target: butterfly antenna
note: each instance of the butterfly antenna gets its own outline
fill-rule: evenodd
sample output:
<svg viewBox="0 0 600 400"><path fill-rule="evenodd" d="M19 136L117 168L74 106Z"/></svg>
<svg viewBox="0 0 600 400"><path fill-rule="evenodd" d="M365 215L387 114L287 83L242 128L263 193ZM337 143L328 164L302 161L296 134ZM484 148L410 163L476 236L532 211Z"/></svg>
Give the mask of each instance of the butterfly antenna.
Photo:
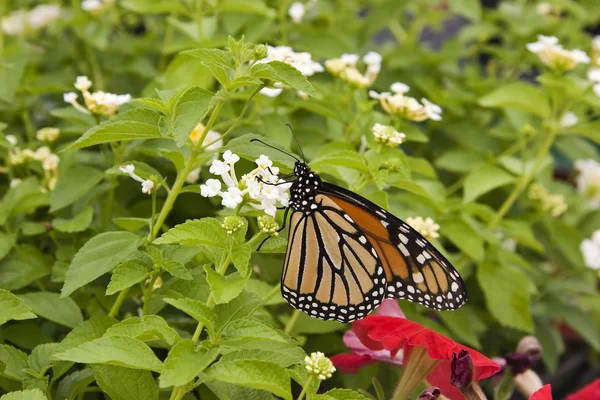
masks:
<svg viewBox="0 0 600 400"><path fill-rule="evenodd" d="M298 140L291 125L288 122L286 125L290 130L293 137L299 149L303 160L306 165L306 160L302 149Z"/></svg>
<svg viewBox="0 0 600 400"><path fill-rule="evenodd" d="M270 145L263 141L259 139L253 138L255 139L251 139L250 142L258 142L268 147L278 151L288 156L293 158L299 162L301 162L301 160L297 158L297 157L278 148L274 146Z"/></svg>

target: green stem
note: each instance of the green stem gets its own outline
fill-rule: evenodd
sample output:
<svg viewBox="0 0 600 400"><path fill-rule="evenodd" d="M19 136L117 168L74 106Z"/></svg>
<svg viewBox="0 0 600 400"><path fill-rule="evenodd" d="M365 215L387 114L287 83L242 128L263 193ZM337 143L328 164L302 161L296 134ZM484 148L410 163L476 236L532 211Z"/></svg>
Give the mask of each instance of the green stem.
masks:
<svg viewBox="0 0 600 400"><path fill-rule="evenodd" d="M129 288L124 288L119 294L113 305L110 310L108 316L110 317L114 317L118 314L120 307L126 298L129 290Z"/></svg>
<svg viewBox="0 0 600 400"><path fill-rule="evenodd" d="M103 225L103 229L106 230L110 221L111 212L114 201L115 192L117 179L115 175L110 175L109 180L110 188L104 206ZM117 167L121 164L123 159L126 146L126 142L121 142L114 150L114 159L113 166Z"/></svg>
<svg viewBox="0 0 600 400"><path fill-rule="evenodd" d="M152 206L150 222L150 232L153 232L154 228L155 217L156 213L156 195L157 189L152 191Z"/></svg>
<svg viewBox="0 0 600 400"><path fill-rule="evenodd" d="M32 142L35 138L35 132L34 127L30 118L27 109L24 109L24 110L21 115L22 120L26 131L27 137L29 142Z"/></svg>
<svg viewBox="0 0 600 400"><path fill-rule="evenodd" d="M398 43L400 45L401 45L406 41L407 37L408 36L406 31L402 26L397 20L393 19L388 25L388 27L390 31Z"/></svg>
<svg viewBox="0 0 600 400"><path fill-rule="evenodd" d="M280 292L281 288L281 284L277 284L263 299L263 303L265 304L278 293Z"/></svg>
<svg viewBox="0 0 600 400"><path fill-rule="evenodd" d="M94 79L94 85L97 90L104 90L105 88L104 83L104 79L99 63L97 56L93 48L86 42L82 41L84 45L84 52L90 67L92 71L93 81Z"/></svg>
<svg viewBox="0 0 600 400"><path fill-rule="evenodd" d="M291 333L302 311L295 309L291 317L288 321L285 327L284 332L284 333L289 334Z"/></svg>
<svg viewBox="0 0 600 400"><path fill-rule="evenodd" d="M556 136L556 132L553 128L547 135L537 156L534 164L528 173L523 176L508 197L501 206L499 210L489 224L489 228L492 229L498 225L526 187L537 173L543 162L550 150Z"/></svg>
<svg viewBox="0 0 600 400"><path fill-rule="evenodd" d="M309 378L305 384L297 400L302 400L306 394L308 389L314 378L312 374L308 376L310 377Z"/></svg>
<svg viewBox="0 0 600 400"><path fill-rule="evenodd" d="M159 275L154 275L148 283L143 289L143 301L142 316L144 316L148 315L149 311L149 306L151 298L152 298L153 288L156 281L159 277Z"/></svg>

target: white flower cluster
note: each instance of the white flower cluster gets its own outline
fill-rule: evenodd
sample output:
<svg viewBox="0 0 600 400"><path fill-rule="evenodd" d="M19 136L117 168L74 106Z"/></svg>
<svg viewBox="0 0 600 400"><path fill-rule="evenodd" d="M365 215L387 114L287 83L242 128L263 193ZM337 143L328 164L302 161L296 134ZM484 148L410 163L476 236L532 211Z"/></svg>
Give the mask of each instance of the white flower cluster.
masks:
<svg viewBox="0 0 600 400"><path fill-rule="evenodd" d="M417 121L423 121L427 119L438 121L442 119L441 115L442 109L437 105L424 98L421 99L422 104L418 102L415 98L404 95L410 90L408 85L400 82L396 82L390 86L391 92L386 92L378 93L374 91L368 91L371 98L378 99L383 109L388 113L393 115L397 115L408 120Z"/></svg>
<svg viewBox="0 0 600 400"><path fill-rule="evenodd" d="M325 356L322 352L314 352L309 355L305 357L305 367L307 371L311 374L315 376L320 380L324 380L331 377L336 370L336 369L330 359Z"/></svg>
<svg viewBox="0 0 600 400"><path fill-rule="evenodd" d="M149 179L144 179L139 176L135 173L135 166L131 164L127 164L129 165L124 165L119 167L120 171L129 175L133 179L141 183L141 187L142 193L149 194L151 193L154 187L154 182Z"/></svg>
<svg viewBox="0 0 600 400"><path fill-rule="evenodd" d="M529 188L528 197L533 200L537 200L540 201L542 210L549 213L552 217L558 217L564 213L568 208L568 206L565 201L564 195L556 194L551 194L541 185L537 183L533 183Z"/></svg>
<svg viewBox="0 0 600 400"><path fill-rule="evenodd" d="M426 238L430 240L439 237L439 231L440 227L431 217L424 218L420 216L415 217L411 217L407 218L406 222L414 229Z"/></svg>
<svg viewBox="0 0 600 400"><path fill-rule="evenodd" d="M580 245L580 249L582 253L584 260L586 266L592 269L596 270L600 270L600 230L598 230L593 233L591 238L583 240Z"/></svg>
<svg viewBox="0 0 600 400"><path fill-rule="evenodd" d="M57 140L60 135L60 131L59 128L51 127L46 127L37 131L36 136L39 141L51 143Z"/></svg>
<svg viewBox="0 0 600 400"><path fill-rule="evenodd" d="M595 208L600 208L600 163L591 159L586 160L577 160L575 163L575 169L579 172L576 181L578 191L588 197L591 205Z"/></svg>
<svg viewBox="0 0 600 400"><path fill-rule="evenodd" d="M41 190L45 191L48 190L53 191L56 185L58 177L58 167L61 159L55 154L53 154L50 148L46 146L42 146L36 149L35 151L30 149L22 149L17 146L18 142L16 137L13 135L7 135L6 138L12 146L9 150L8 155L8 159L9 165L16 167L32 161L41 163L42 168L44 172L44 185ZM11 181L11 187L18 185L22 179L16 178Z"/></svg>
<svg viewBox="0 0 600 400"><path fill-rule="evenodd" d="M384 125L376 122L372 128L373 135L376 142L384 144L391 147L395 147L402 143L406 136L405 134L397 131L391 126Z"/></svg>
<svg viewBox="0 0 600 400"><path fill-rule="evenodd" d="M325 67L332 75L341 79L347 82L353 87L362 88L369 87L376 79L381 69L382 57L379 53L372 51L363 56L362 61L366 67L364 73L359 72L357 65L360 57L356 54L344 54L339 58L330 59L325 62Z"/></svg>
<svg viewBox="0 0 600 400"><path fill-rule="evenodd" d="M93 14L96 14L102 12L112 4L114 3L114 0L83 0L81 4L82 9Z"/></svg>
<svg viewBox="0 0 600 400"><path fill-rule="evenodd" d="M323 66L317 62L313 61L310 53L306 52L295 52L291 47L285 46L275 46L266 45L268 52L265 58L255 61L255 63L267 63L273 61L278 61L283 62L292 66L301 72L304 76L311 76L318 72L323 72L324 70ZM262 94L271 97L276 97L282 92L284 85L278 82L274 84L274 88L264 88L259 92Z"/></svg>
<svg viewBox="0 0 600 400"><path fill-rule="evenodd" d="M548 66L557 70L564 71L570 70L574 68L579 64L590 64L590 57L584 51L576 49L570 50L564 49L559 43L558 37L550 36L538 35L538 40L539 41L527 44L527 49L538 56L542 62Z"/></svg>
<svg viewBox="0 0 600 400"><path fill-rule="evenodd" d="M52 24L55 20L59 18L61 10L58 5L39 5L28 11L26 10L17 10L2 19L0 24L3 32L5 35L13 36L36 32Z"/></svg>
<svg viewBox="0 0 600 400"><path fill-rule="evenodd" d="M211 174L220 176L228 190L222 191L222 182L216 179L208 179L205 184L201 186L201 195L205 197L221 196L221 205L230 208L235 208L246 200L252 207L264 211L267 215L275 216L277 204L288 206L289 196L288 190L292 183L284 183L278 176L279 170L266 155L262 155L256 160L257 168L245 175L239 180L236 175L234 165L240 160L239 156L228 150L223 154L223 160L214 160L209 170Z"/></svg>
<svg viewBox="0 0 600 400"><path fill-rule="evenodd" d="M92 83L87 76L78 76L74 85L76 89L82 92L85 104L87 108L85 108L77 102L78 94L74 92L65 93L63 96L64 101L72 105L78 110L84 113L100 116L114 116L120 106L131 101L131 95L128 94L120 95L109 93L103 91L89 92Z"/></svg>

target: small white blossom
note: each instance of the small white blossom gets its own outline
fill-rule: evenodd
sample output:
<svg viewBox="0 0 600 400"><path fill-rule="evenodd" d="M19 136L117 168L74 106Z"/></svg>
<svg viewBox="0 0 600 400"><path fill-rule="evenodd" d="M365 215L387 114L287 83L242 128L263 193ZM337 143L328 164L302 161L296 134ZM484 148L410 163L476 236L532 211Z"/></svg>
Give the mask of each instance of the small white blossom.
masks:
<svg viewBox="0 0 600 400"><path fill-rule="evenodd" d="M281 88L276 88L264 87L266 88L262 88L259 93L268 97L269 97L273 98L278 96L282 93L283 89Z"/></svg>
<svg viewBox="0 0 600 400"><path fill-rule="evenodd" d="M234 164L238 162L240 159L240 157L236 154L232 153L230 150L226 150L223 155L223 159L226 163L230 164Z"/></svg>
<svg viewBox="0 0 600 400"><path fill-rule="evenodd" d="M390 89L395 93L386 92L378 93L374 91L369 91L369 96L375 99L378 99L382 107L387 113L400 116L406 119L419 122L429 119L437 121L442 119L441 115L442 111L441 107L423 98L421 104L414 98L403 95L408 91L409 87L397 81Z"/></svg>
<svg viewBox="0 0 600 400"><path fill-rule="evenodd" d="M592 81L593 82L600 82L600 68L596 67L593 67L588 70L587 75L588 80Z"/></svg>
<svg viewBox="0 0 600 400"><path fill-rule="evenodd" d="M363 56L363 62L367 64L381 64L383 59L381 55L379 53L372 51L369 52Z"/></svg>
<svg viewBox="0 0 600 400"><path fill-rule="evenodd" d="M24 149L22 152L23 157L27 160L35 160L42 161L46 156L50 154L50 153L49 149L45 148L35 154L37 152L30 149Z"/></svg>
<svg viewBox="0 0 600 400"><path fill-rule="evenodd" d="M410 89L411 88L407 85L401 82L394 82L390 87L391 91L394 93L399 94L403 94L407 93Z"/></svg>
<svg viewBox="0 0 600 400"><path fill-rule="evenodd" d="M315 73L324 71L323 66L317 62L313 61L310 53L304 52L296 52L287 46L278 46L276 47L267 45L268 53L267 57L255 62L258 63L267 63L273 61L280 61L288 64L299 70L304 76L311 76Z"/></svg>
<svg viewBox="0 0 600 400"><path fill-rule="evenodd" d="M221 183L219 180L215 179L208 179L205 184L200 186L201 194L204 197L213 197L220 194L221 187Z"/></svg>
<svg viewBox="0 0 600 400"><path fill-rule="evenodd" d="M575 113L571 112L567 112L562 118L560 122L561 127L566 128L572 127L578 123L578 118Z"/></svg>
<svg viewBox="0 0 600 400"><path fill-rule="evenodd" d="M219 160L214 160L211 165L209 169L209 173L216 175L221 175L226 173L229 172L231 168L229 164L223 161Z"/></svg>
<svg viewBox="0 0 600 400"><path fill-rule="evenodd" d="M574 69L578 63L586 64L590 63L590 58L586 53L578 49L570 50L564 49L559 43L558 37L550 36L538 35L538 40L539 41L527 44L527 49L538 56L543 63L553 68L564 71Z"/></svg>
<svg viewBox="0 0 600 400"><path fill-rule="evenodd" d="M78 94L74 92L70 92L63 94L63 100L67 103L71 103L71 104L77 100L78 96Z"/></svg>
<svg viewBox="0 0 600 400"><path fill-rule="evenodd" d="M144 180L142 183L142 193L149 194L150 194L154 186L154 182L151 180Z"/></svg>
<svg viewBox="0 0 600 400"><path fill-rule="evenodd" d="M78 95L73 92L65 93L63 96L64 101L72 105L80 112L97 115L110 116L108 117L115 115L120 106L131 101L131 95L127 94L119 95L102 91L98 91L90 93L88 89L92 86L92 82L85 76L79 76L74 85L78 89L82 92L84 102L87 108L85 108L77 102Z"/></svg>
<svg viewBox="0 0 600 400"><path fill-rule="evenodd" d="M78 76L74 85L75 88L82 92L88 91L89 89L92 85L92 83L87 76Z"/></svg>
<svg viewBox="0 0 600 400"><path fill-rule="evenodd" d="M5 137L7 141L12 145L10 146L16 146L18 142L17 137L13 135L6 135Z"/></svg>
<svg viewBox="0 0 600 400"><path fill-rule="evenodd" d="M325 356L322 352L314 352L309 356L305 356L305 367L307 371L311 374L315 376L320 380L324 380L331 377L336 370L336 369L330 359Z"/></svg>
<svg viewBox="0 0 600 400"><path fill-rule="evenodd" d="M582 253L584 260L585 265L590 268L596 270L600 270L600 230L596 230L592 235L591 239L584 239L580 245L580 249Z"/></svg>
<svg viewBox="0 0 600 400"><path fill-rule="evenodd" d="M403 139L405 139L406 135L395 130L392 126L388 126L378 123L376 123L372 128L372 132L376 142L382 143L392 147L394 147L402 143Z"/></svg>
<svg viewBox="0 0 600 400"><path fill-rule="evenodd" d="M58 138L60 134L60 130L57 128L51 127L47 127L41 129L37 131L36 136L39 141L46 142L53 142Z"/></svg>
<svg viewBox="0 0 600 400"><path fill-rule="evenodd" d="M11 36L20 35L24 33L32 33L50 25L60 16L60 7L56 5L39 5L28 11L24 10L17 10L2 19L0 24L4 34Z"/></svg>
<svg viewBox="0 0 600 400"><path fill-rule="evenodd" d="M425 218L419 216L417 217L411 217L407 218L406 222L413 228L427 239L433 239L439 237L439 232L440 227L433 219L429 217Z"/></svg>
<svg viewBox="0 0 600 400"><path fill-rule="evenodd" d="M128 174L132 174L134 172L135 168L136 167L132 164L127 164L129 165L123 165L119 167L120 171Z"/></svg>
<svg viewBox="0 0 600 400"><path fill-rule="evenodd" d="M372 51L364 55L362 60L366 67L364 73L360 72L357 66L359 58L358 54L343 54L338 58L330 59L325 62L325 66L328 72L337 77L347 82L352 86L359 88L364 88L370 86L376 79L381 69L382 56L379 53Z"/></svg>
<svg viewBox="0 0 600 400"><path fill-rule="evenodd" d="M154 186L154 182L151 180L142 178L135 173L135 166L131 164L126 165L119 166L119 170L124 173L126 173L133 179L141 183L142 193L146 194L150 194Z"/></svg>
<svg viewBox="0 0 600 400"><path fill-rule="evenodd" d="M579 192L584 194L589 200L593 208L600 208L600 163L591 159L586 160L577 160L574 165L576 170L578 171L578 175L576 179L577 189Z"/></svg>
<svg viewBox="0 0 600 400"><path fill-rule="evenodd" d="M34 30L38 30L48 26L54 22L60 15L60 7L57 5L49 4L47 5L39 5L33 8L29 13L29 21L30 27Z"/></svg>
<svg viewBox="0 0 600 400"><path fill-rule="evenodd" d="M9 184L10 188L13 188L17 186L22 183L22 179L18 178L13 178L10 182Z"/></svg>
<svg viewBox="0 0 600 400"><path fill-rule="evenodd" d="M47 171L53 171L57 169L60 161L59 157L55 154L51 154L43 160L42 165L43 169Z"/></svg>
<svg viewBox="0 0 600 400"><path fill-rule="evenodd" d="M52 155L51 150L46 146L42 146L37 149L34 154L33 158L37 160L42 162L44 161Z"/></svg>
<svg viewBox="0 0 600 400"><path fill-rule="evenodd" d="M441 107L431 102L424 98L421 99L424 109L426 115L432 120L438 121L442 119L441 115L442 111Z"/></svg>
<svg viewBox="0 0 600 400"><path fill-rule="evenodd" d="M360 57L356 54L342 54L340 57L341 62L348 66L353 66L358 62L359 58Z"/></svg>
<svg viewBox="0 0 600 400"><path fill-rule="evenodd" d="M294 2L290 7L288 11L288 15L291 17L293 22L297 24L301 22L305 14L306 10L305 5L299 2Z"/></svg>
<svg viewBox="0 0 600 400"><path fill-rule="evenodd" d="M16 147L10 150L9 149L8 160L10 165L19 165L24 163L27 159L28 157L18 148Z"/></svg>
<svg viewBox="0 0 600 400"><path fill-rule="evenodd" d="M231 208L235 208L243 201L242 192L239 188L235 187L229 187L226 192L221 193L222 200L221 204L226 207Z"/></svg>

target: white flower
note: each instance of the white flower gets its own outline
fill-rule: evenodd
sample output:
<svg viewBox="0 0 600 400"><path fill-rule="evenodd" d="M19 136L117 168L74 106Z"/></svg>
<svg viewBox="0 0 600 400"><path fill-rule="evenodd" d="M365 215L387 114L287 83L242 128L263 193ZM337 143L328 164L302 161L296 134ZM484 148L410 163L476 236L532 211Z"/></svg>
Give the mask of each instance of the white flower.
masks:
<svg viewBox="0 0 600 400"><path fill-rule="evenodd" d="M591 238L583 240L580 245L580 249L582 253L584 260L586 266L592 269L596 270L600 270L600 230L598 230L593 233Z"/></svg>
<svg viewBox="0 0 600 400"><path fill-rule="evenodd" d="M571 112L567 112L562 118L560 122L561 127L566 128L572 127L578 123L578 118L575 113Z"/></svg>
<svg viewBox="0 0 600 400"><path fill-rule="evenodd" d="M60 16L60 7L56 5L38 5L29 11L23 10L16 10L1 20L1 27L4 34L11 36L20 35L24 33L37 31L50 25Z"/></svg>
<svg viewBox="0 0 600 400"><path fill-rule="evenodd" d="M206 146L204 150L211 151L215 151L219 149L223 146L223 141L221 133L217 132L213 130L209 130L202 144L202 146Z"/></svg>
<svg viewBox="0 0 600 400"><path fill-rule="evenodd" d="M267 63L273 61L280 61L289 64L300 71L304 76L311 76L317 72L323 72L324 70L322 65L312 60L310 53L304 52L294 52L289 46L279 46L275 47L267 45L268 52L267 57L256 61L256 63Z"/></svg>
<svg viewBox="0 0 600 400"><path fill-rule="evenodd" d="M129 164L127 165L123 165L119 167L120 171L128 174L132 174L135 170L135 166L133 164Z"/></svg>
<svg viewBox="0 0 600 400"><path fill-rule="evenodd" d="M13 36L20 35L26 31L28 27L28 12L24 10L16 10L1 20L1 26L3 33L9 36Z"/></svg>
<svg viewBox="0 0 600 400"><path fill-rule="evenodd" d="M527 44L527 49L538 56L543 63L553 68L564 71L574 69L578 63L586 64L590 62L589 56L584 52L577 49L571 50L567 50L558 44L558 37L538 35L538 40L539 41Z"/></svg>
<svg viewBox="0 0 600 400"><path fill-rule="evenodd" d="M394 82L390 87L391 91L394 93L399 94L403 94L407 93L410 89L411 88L407 85L401 82ZM375 97L373 98L377 98L379 97Z"/></svg>
<svg viewBox="0 0 600 400"><path fill-rule="evenodd" d="M39 141L46 142L53 142L58 138L60 134L60 130L58 128L52 127L46 127L37 131L36 136Z"/></svg>
<svg viewBox="0 0 600 400"><path fill-rule="evenodd" d="M99 0L83 0L81 4L81 8L86 11L95 11L101 9L103 6L103 2Z"/></svg>
<svg viewBox="0 0 600 400"><path fill-rule="evenodd" d="M376 123L372 128L372 132L374 136L376 142L382 143L392 147L394 147L401 144L406 135L395 130L392 126L388 126L378 123Z"/></svg>
<svg viewBox="0 0 600 400"><path fill-rule="evenodd" d="M441 107L435 104L430 102L427 99L423 98L420 100L422 101L425 113L429 119L433 120L438 121L442 119L441 115L442 111Z"/></svg>
<svg viewBox="0 0 600 400"><path fill-rule="evenodd" d="M51 154L43 160L42 166L44 170L49 171L53 171L57 169L59 164L60 160L58 156L54 154Z"/></svg>
<svg viewBox="0 0 600 400"><path fill-rule="evenodd" d="M30 149L24 149L22 152L23 157L28 160L37 160L41 161L50 153L49 149L46 153L46 149L42 149L39 153L37 153Z"/></svg>
<svg viewBox="0 0 600 400"><path fill-rule="evenodd" d="M382 62L382 57L379 53L372 51L369 52L363 56L363 62L366 64L371 65L375 65L379 64L379 66Z"/></svg>
<svg viewBox="0 0 600 400"><path fill-rule="evenodd" d="M24 163L27 159L28 157L23 153L25 152L21 151L17 146L9 151L9 155L8 159L10 165L19 165Z"/></svg>
<svg viewBox="0 0 600 400"><path fill-rule="evenodd" d="M201 168L195 168L189 172L185 179L186 183L192 184L196 182L199 178L201 170Z"/></svg>
<svg viewBox="0 0 600 400"><path fill-rule="evenodd" d="M221 204L226 207L231 208L235 208L243 201L242 192L239 188L235 187L229 187L226 192L221 193L222 200Z"/></svg>
<svg viewBox="0 0 600 400"><path fill-rule="evenodd" d="M78 98L78 94L74 92L70 92L63 94L63 100L67 103L73 104L72 103L76 102L77 98Z"/></svg>
<svg viewBox="0 0 600 400"><path fill-rule="evenodd" d="M427 239L433 239L439 237L439 233L438 232L440 228L438 224L430 217L424 218L420 216L416 217L411 217L407 218L406 222L413 228Z"/></svg>
<svg viewBox="0 0 600 400"><path fill-rule="evenodd" d="M231 165L234 164L240 160L240 157L236 154L233 153L229 150L227 150L223 155L223 160L227 163Z"/></svg>
<svg viewBox="0 0 600 400"><path fill-rule="evenodd" d="M88 91L89 89L92 85L92 83L87 76L78 76L74 85L75 88L82 92Z"/></svg>
<svg viewBox="0 0 600 400"><path fill-rule="evenodd" d="M340 60L347 66L353 66L358 62L359 58L360 57L356 54L343 54L340 56Z"/></svg>
<svg viewBox="0 0 600 400"><path fill-rule="evenodd" d="M383 92L379 93L374 91L375 90L370 90L368 93L371 98L376 99L385 99L390 97L393 95L389 92Z"/></svg>
<svg viewBox="0 0 600 400"><path fill-rule="evenodd" d="M22 183L22 179L18 178L13 178L10 182L9 186L11 187L9 188L13 188L15 187Z"/></svg>
<svg viewBox="0 0 600 400"><path fill-rule="evenodd" d="M151 180L144 180L142 183L142 193L149 194L150 194L154 186L154 182Z"/></svg>
<svg viewBox="0 0 600 400"><path fill-rule="evenodd" d="M340 73L340 77L351 85L360 88L368 87L372 82L368 77L362 74L354 67L349 67Z"/></svg>
<svg viewBox="0 0 600 400"><path fill-rule="evenodd" d="M205 184L200 186L201 194L204 197L213 197L221 193L220 191L221 189L221 183L219 180L215 179L208 179Z"/></svg>
<svg viewBox="0 0 600 400"><path fill-rule="evenodd" d="M333 75L347 82L352 86L359 88L364 88L370 86L376 79L381 69L381 64L382 58L380 54L371 50L363 56L363 61L366 66L364 73L358 70L356 65L359 59L358 54L343 54L338 58L331 59L326 61L325 65L328 71Z"/></svg>
<svg viewBox="0 0 600 400"><path fill-rule="evenodd" d="M274 88L264 87L266 88L262 88L259 93L268 97L274 98L275 97L279 96L283 90L282 88Z"/></svg>
<svg viewBox="0 0 600 400"><path fill-rule="evenodd" d="M32 29L35 30L41 29L53 23L60 15L60 7L57 5L50 5L39 5L33 8L29 13L29 24Z"/></svg>
<svg viewBox="0 0 600 400"><path fill-rule="evenodd" d="M16 146L18 142L17 137L13 135L6 135L5 137L7 141L12 145L10 146Z"/></svg>
<svg viewBox="0 0 600 400"><path fill-rule="evenodd" d="M305 7L302 3L298 2L294 2L290 7L288 11L288 15L291 17L293 22L297 24L301 22L303 17L304 17L306 11Z"/></svg>
<svg viewBox="0 0 600 400"><path fill-rule="evenodd" d="M135 173L135 166L131 164L123 165L119 167L120 171L126 173L133 179L141 183L142 193L150 194L154 186L154 182L151 180L142 178Z"/></svg>
<svg viewBox="0 0 600 400"><path fill-rule="evenodd" d="M575 168L579 173L576 179L577 188L580 193L582 193L588 197L591 205L595 208L600 208L600 163L591 159L586 160L577 160L574 164Z"/></svg>
<svg viewBox="0 0 600 400"><path fill-rule="evenodd" d="M51 156L51 150L46 146L42 146L37 149L33 157L35 159L42 162Z"/></svg>
<svg viewBox="0 0 600 400"><path fill-rule="evenodd" d="M231 168L229 164L223 161L219 160L214 160L211 165L209 169L209 173L216 175L221 175L225 174L230 171Z"/></svg>
<svg viewBox="0 0 600 400"><path fill-rule="evenodd" d="M305 367L307 371L311 374L315 376L320 380L324 380L331 377L336 370L336 369L330 359L326 357L322 352L314 352L309 356L305 356Z"/></svg>
<svg viewBox="0 0 600 400"><path fill-rule="evenodd" d="M596 67L593 67L588 70L587 75L588 80L592 81L593 82L600 82L600 68Z"/></svg>

